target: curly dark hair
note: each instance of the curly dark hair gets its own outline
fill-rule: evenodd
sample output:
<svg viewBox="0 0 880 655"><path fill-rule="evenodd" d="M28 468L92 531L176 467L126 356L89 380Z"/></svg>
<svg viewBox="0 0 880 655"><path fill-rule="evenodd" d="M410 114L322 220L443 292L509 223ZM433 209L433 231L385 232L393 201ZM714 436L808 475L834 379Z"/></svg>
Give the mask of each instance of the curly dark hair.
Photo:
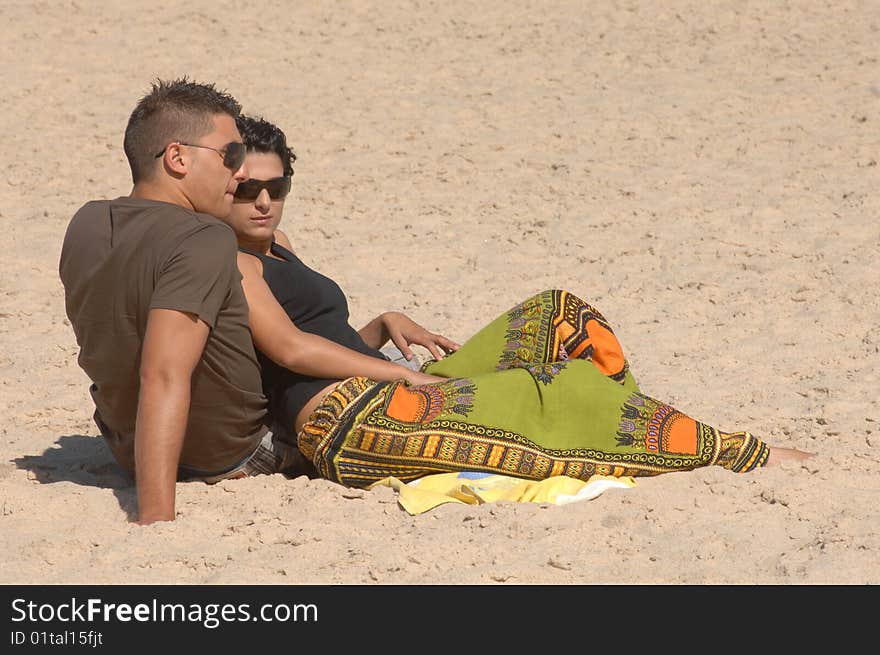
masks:
<svg viewBox="0 0 880 655"><path fill-rule="evenodd" d="M170 142L179 141L193 142L213 130L213 117L219 114L226 114L234 118L240 114L241 106L233 97L224 91L217 90L213 84L199 84L184 77L171 81L155 80L150 91L138 102L129 119L124 135L124 150L129 162L134 183L149 179L155 172L156 153L162 151Z"/></svg>
<svg viewBox="0 0 880 655"><path fill-rule="evenodd" d="M293 150L287 146L287 141L284 132L275 125L261 118L239 115L236 119L237 126L248 151L264 153L274 153L279 157L283 165L284 176L293 176L293 163L297 158Z"/></svg>

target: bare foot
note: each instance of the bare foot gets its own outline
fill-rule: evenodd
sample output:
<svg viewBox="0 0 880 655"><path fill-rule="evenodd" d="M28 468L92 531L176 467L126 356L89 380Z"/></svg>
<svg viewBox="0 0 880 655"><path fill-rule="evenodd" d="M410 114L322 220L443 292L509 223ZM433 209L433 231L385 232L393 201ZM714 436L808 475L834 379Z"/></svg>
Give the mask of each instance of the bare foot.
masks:
<svg viewBox="0 0 880 655"><path fill-rule="evenodd" d="M784 462L794 462L806 460L814 456L815 454L791 448L775 447L770 447L770 451L765 466L770 467L777 466Z"/></svg>

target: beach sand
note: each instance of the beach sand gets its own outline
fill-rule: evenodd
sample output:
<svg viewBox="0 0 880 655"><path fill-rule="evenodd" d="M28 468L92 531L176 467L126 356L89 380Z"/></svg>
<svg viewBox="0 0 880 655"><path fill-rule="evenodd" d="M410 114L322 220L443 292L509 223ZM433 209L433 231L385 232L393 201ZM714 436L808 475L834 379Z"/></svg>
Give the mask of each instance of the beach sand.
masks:
<svg viewBox="0 0 880 655"><path fill-rule="evenodd" d="M849 0L832 3L717 2L509 2L499 9L462 1L301 3L282 10L271 1L158 3L147 13L134 2L67 2L4 2L5 34L0 258L0 583L880 583L880 408L878 404L880 183L880 5ZM131 183L121 144L127 116L152 79L185 76L230 90L246 109L283 126L299 157L283 226L304 260L346 289L356 328L386 309L404 310L427 327L460 341L523 298L545 288L567 288L599 307L617 330L643 391L724 430L751 430L773 444L816 452L811 461L739 476L717 468L640 480L634 489L610 491L595 500L562 507L531 504L446 505L414 518L401 510L391 489L357 492L326 481L271 476L217 484L179 484L177 521L143 528L128 522L136 494L98 437L57 270L62 237L71 215L87 200L128 195Z"/></svg>

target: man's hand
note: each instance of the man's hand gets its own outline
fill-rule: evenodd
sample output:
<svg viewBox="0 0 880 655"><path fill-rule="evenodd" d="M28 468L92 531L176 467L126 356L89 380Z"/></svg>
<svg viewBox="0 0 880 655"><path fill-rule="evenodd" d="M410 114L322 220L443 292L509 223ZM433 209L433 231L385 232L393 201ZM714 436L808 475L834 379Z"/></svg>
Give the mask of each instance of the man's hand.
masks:
<svg viewBox="0 0 880 655"><path fill-rule="evenodd" d="M387 312L381 316L383 325L389 337L407 360L411 360L414 355L409 345L419 345L427 349L436 360L443 359L444 353L449 354L459 349L460 345L443 336L428 331L400 312Z"/></svg>
<svg viewBox="0 0 880 655"><path fill-rule="evenodd" d="M189 411L192 374L202 355L208 335L208 326L193 315L174 310L154 309L149 313L143 345L140 370L140 387L135 436L135 468L138 504L139 524L144 525L159 521L172 521L175 517L175 489L179 459L185 435Z"/></svg>

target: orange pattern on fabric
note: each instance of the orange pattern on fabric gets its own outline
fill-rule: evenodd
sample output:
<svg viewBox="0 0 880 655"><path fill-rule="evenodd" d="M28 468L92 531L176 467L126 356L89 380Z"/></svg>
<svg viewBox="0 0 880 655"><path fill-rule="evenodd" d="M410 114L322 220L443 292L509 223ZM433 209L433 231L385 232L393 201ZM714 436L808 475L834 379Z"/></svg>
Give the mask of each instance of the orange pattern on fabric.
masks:
<svg viewBox="0 0 880 655"><path fill-rule="evenodd" d="M698 428L695 420L677 411L667 419L662 431L662 447L664 452L678 454L696 455L698 448Z"/></svg>
<svg viewBox="0 0 880 655"><path fill-rule="evenodd" d="M592 359L594 365L605 375L609 376L620 373L624 368L625 358L619 342L614 334L594 319L589 319L586 324L586 331L589 336L589 340L584 347L590 342L594 348ZM570 357L574 358L579 355L571 353Z"/></svg>
<svg viewBox="0 0 880 655"><path fill-rule="evenodd" d="M398 385L394 390L387 409L387 415L396 420L411 423L415 423L421 421L425 414L426 404L424 395L417 392L410 391L402 385Z"/></svg>

